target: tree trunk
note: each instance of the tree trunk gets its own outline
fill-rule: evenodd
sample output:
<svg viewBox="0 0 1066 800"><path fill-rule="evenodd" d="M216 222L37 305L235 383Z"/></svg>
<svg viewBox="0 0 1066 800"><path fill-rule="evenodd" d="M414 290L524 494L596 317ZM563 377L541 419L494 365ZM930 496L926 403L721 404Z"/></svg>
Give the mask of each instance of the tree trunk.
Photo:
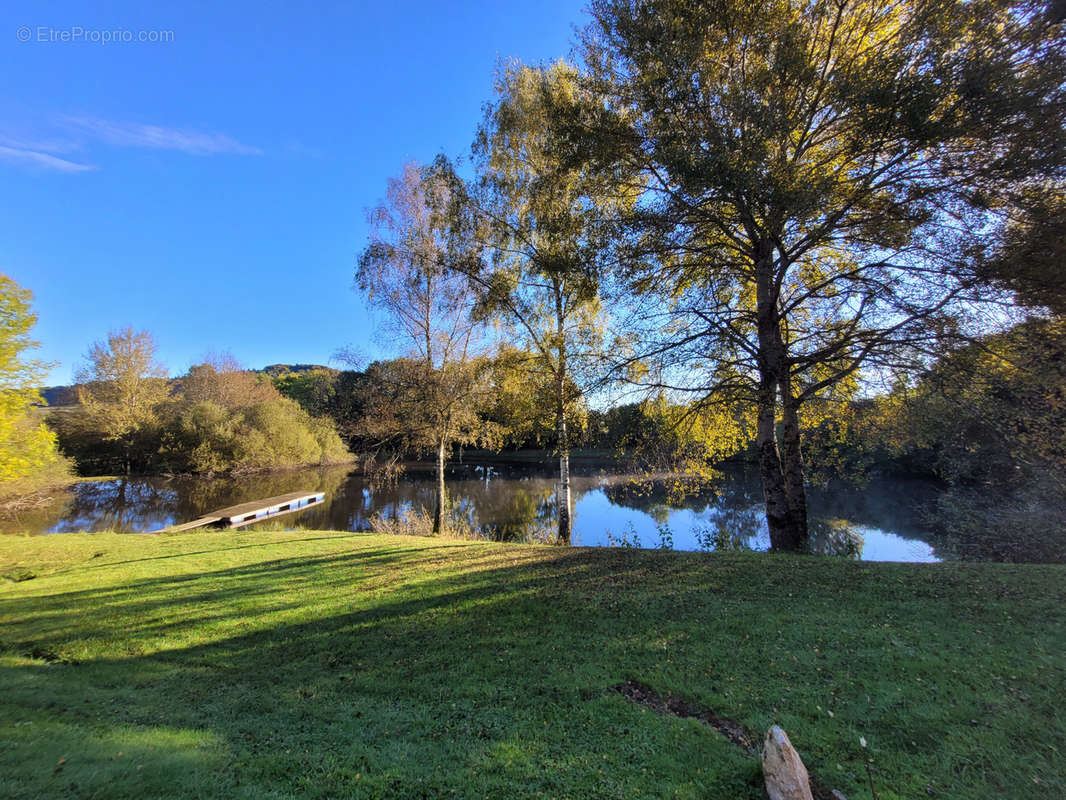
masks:
<svg viewBox="0 0 1066 800"><path fill-rule="evenodd" d="M805 546L807 534L804 510L802 524L790 500L794 492L789 492L790 480L795 480L795 467L799 469L799 491L802 495L802 463L793 458L784 458L787 465L783 465L783 453L779 452L776 431L778 389L789 374L786 352L781 334L781 321L777 306L778 292L776 286L772 244L768 239L757 244L756 277L756 314L760 379L757 406L757 444L771 548L777 551L801 551ZM790 444L784 449L791 457ZM798 425L795 439L798 444Z"/></svg>
<svg viewBox="0 0 1066 800"><path fill-rule="evenodd" d="M780 382L782 421L779 449L785 488L792 528L799 532L798 550L806 547L808 538L807 506L804 482L804 471L800 439L800 431L798 417L798 404L793 396L787 368Z"/></svg>
<svg viewBox="0 0 1066 800"><path fill-rule="evenodd" d="M792 522L782 468L775 437L776 417L776 394L774 385L763 380L759 389L756 444L771 546L775 550L791 550L792 532Z"/></svg>
<svg viewBox="0 0 1066 800"><path fill-rule="evenodd" d="M445 441L442 437L439 442L436 468L437 488L436 506L434 511L432 531L434 535L440 534L443 529L443 518L447 500L446 493L444 475L445 453Z"/></svg>
<svg viewBox="0 0 1066 800"><path fill-rule="evenodd" d="M556 332L558 352L558 362L556 366L556 412L557 450L559 455L560 475L557 490L558 540L560 544L570 545L572 530L571 497L569 461L569 446L566 423L566 405L567 352L564 323L564 302L562 285L557 279L553 285L555 294L556 316Z"/></svg>
<svg viewBox="0 0 1066 800"><path fill-rule="evenodd" d="M557 424L557 436L558 440L560 476L557 489L558 527L558 539L561 544L570 544L572 531L570 474L569 461L569 450L566 426L565 415L560 415Z"/></svg>

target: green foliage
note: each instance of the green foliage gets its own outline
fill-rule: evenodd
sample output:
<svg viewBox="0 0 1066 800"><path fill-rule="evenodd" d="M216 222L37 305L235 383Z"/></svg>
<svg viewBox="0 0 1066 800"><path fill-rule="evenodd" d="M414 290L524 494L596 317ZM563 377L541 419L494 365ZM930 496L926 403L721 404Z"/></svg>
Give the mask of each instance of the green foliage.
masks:
<svg viewBox="0 0 1066 800"><path fill-rule="evenodd" d="M200 398L205 395L219 397L227 393L209 389L187 398L176 418L171 421L163 438L163 456L172 469L197 473L240 472L287 468L305 465L343 463L352 459L329 419L312 417L294 401L281 395L270 381L250 373L206 373L201 368L200 375L211 374L211 383L221 383L230 387L244 385L255 390L230 394L234 398L228 406Z"/></svg>
<svg viewBox="0 0 1066 800"><path fill-rule="evenodd" d="M680 404L672 402L662 393L638 403L616 406L597 416L598 433L593 441L596 446L612 449L638 470L666 471L683 471L696 478L710 478L714 473L714 465L741 450L750 441L750 426L742 407L724 404Z"/></svg>
<svg viewBox="0 0 1066 800"><path fill-rule="evenodd" d="M76 375L78 406L76 410L55 419L63 451L74 457L82 473L117 472L146 472L154 469L163 418L163 409L170 399L171 387L166 378L167 371L155 358L156 345L151 333L128 328L110 332L106 340L93 343Z"/></svg>
<svg viewBox="0 0 1066 800"><path fill-rule="evenodd" d="M176 383L168 384L152 360L154 344L148 334L114 333L107 347L94 345L91 371L82 374L92 382L78 386L82 406L53 416L52 424L59 432L64 451L75 457L82 473L103 474L127 469L198 473L247 472L310 465L346 463L352 459L328 417L314 417L294 401L281 395L268 377L243 369L227 354L194 366Z"/></svg>
<svg viewBox="0 0 1066 800"><path fill-rule="evenodd" d="M500 411L513 424L513 439L547 441L548 425L553 429L555 451L564 455L569 449L569 440L583 431L584 392L595 380L603 356L606 319L598 289L613 244L606 220L625 200L616 176L570 165L565 161L563 145L549 119L559 109L581 101L577 69L562 62L541 69L511 63L502 68L496 82L497 101L487 108L474 148L479 177L462 198L461 217L486 250L477 257L457 260L457 268L465 272L478 292L475 313L500 321L518 348L501 352L499 362L505 372L498 381L506 393L508 381L524 373L523 383L537 395L534 404L545 416L530 408L519 417L506 408Z"/></svg>
<svg viewBox="0 0 1066 800"><path fill-rule="evenodd" d="M285 372L278 369L272 376L274 385L282 395L298 402L303 409L314 418L329 418L337 432L355 452L374 450L374 442L369 439L363 426L366 391L366 378L362 372L354 370L336 370L325 368L316 368L293 372Z"/></svg>
<svg viewBox="0 0 1066 800"><path fill-rule="evenodd" d="M1066 487L1066 428L1061 424L1066 410L1066 321L1035 319L944 355L914 387L901 387L893 399L895 415L890 421L899 427L888 430L898 451L922 450L930 453L939 476L953 483L988 483L1005 490L1015 489L1044 474Z"/></svg>
<svg viewBox="0 0 1066 800"><path fill-rule="evenodd" d="M869 478L872 469L891 460L895 456L888 444L868 435L869 430L883 429L886 409L882 402L857 398L857 381L849 380L837 384L832 391L811 399L801 407L800 417L803 428L802 450L807 479L811 484L826 485L834 479L843 479L858 488Z"/></svg>
<svg viewBox="0 0 1066 800"><path fill-rule="evenodd" d="M238 419L224 408L209 401L201 401L191 405L179 418L177 436L170 439L167 443L170 459L176 462L183 457L186 461L185 465L190 472L205 473L223 472L237 463L237 439L239 435L236 429Z"/></svg>
<svg viewBox="0 0 1066 800"><path fill-rule="evenodd" d="M1066 271L1062 268L1066 257L1066 199L1060 186L1058 191L1035 191L1024 197L1016 214L1006 224L999 240L989 255L979 263L979 275L994 285L1008 289L1022 305L1048 308L1055 314L1066 315Z"/></svg>
<svg viewBox="0 0 1066 800"><path fill-rule="evenodd" d="M337 405L338 380L339 374L336 370L318 369L277 375L272 377L274 385L281 394L299 403L301 407L313 416L327 416L333 413Z"/></svg>
<svg viewBox="0 0 1066 800"><path fill-rule="evenodd" d="M947 482L951 488L939 498L929 521L955 541L959 554L1006 560L1048 560L1066 553L1066 513L1066 430L1062 423L1066 406L1066 321L1035 319L946 354L914 385L901 385L891 394L877 400L860 431L869 447L885 451L912 470L928 469Z"/></svg>
<svg viewBox="0 0 1066 800"><path fill-rule="evenodd" d="M550 374L544 372L539 358L529 352L503 346L491 362L491 392L486 398L489 404L484 413L485 420L499 427L502 437L501 444L514 448L555 449L558 435L556 403L556 387ZM571 399L566 405L565 413L566 429L575 441L580 441L587 427L588 411L578 386L569 378L564 384L564 394Z"/></svg>
<svg viewBox="0 0 1066 800"><path fill-rule="evenodd" d="M28 337L37 319L31 308L32 294L6 275L0 274L0 501L27 494L67 481L69 477L69 465L59 456L55 434L43 424L40 414L33 413L33 406L42 402L36 388L45 369L40 362L25 359L24 352L38 345Z"/></svg>

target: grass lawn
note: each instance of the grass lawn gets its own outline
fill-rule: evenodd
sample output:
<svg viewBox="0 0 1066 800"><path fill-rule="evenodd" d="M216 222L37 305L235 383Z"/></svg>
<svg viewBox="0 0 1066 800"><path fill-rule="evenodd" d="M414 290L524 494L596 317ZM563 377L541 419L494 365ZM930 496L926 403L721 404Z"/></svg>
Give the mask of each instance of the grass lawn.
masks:
<svg viewBox="0 0 1066 800"><path fill-rule="evenodd" d="M873 564L802 557L549 548L320 532L195 532L176 536L84 535L0 538L0 621L0 797L600 797L765 798L758 759L698 720L654 713L611 689L630 679L761 733L775 721L785 728L814 776L851 799L871 797L864 758L869 757L878 798L1045 798L1066 796L1066 566Z"/></svg>

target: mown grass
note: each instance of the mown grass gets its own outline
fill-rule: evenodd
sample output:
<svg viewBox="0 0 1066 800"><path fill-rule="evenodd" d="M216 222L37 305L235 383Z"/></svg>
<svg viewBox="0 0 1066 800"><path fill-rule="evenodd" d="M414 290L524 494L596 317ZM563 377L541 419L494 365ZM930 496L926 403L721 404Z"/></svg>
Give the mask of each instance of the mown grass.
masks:
<svg viewBox="0 0 1066 800"><path fill-rule="evenodd" d="M1066 568L1053 566L872 564L803 557L571 549L319 532L226 532L157 537L107 534L0 538L0 574L36 578L0 581L0 796L7 797L676 797L764 798L759 761L697 721L654 714L609 690L624 680L638 680L763 733L774 721L784 726L815 776L853 800L870 796L864 758L870 756L878 798L1066 797Z"/></svg>

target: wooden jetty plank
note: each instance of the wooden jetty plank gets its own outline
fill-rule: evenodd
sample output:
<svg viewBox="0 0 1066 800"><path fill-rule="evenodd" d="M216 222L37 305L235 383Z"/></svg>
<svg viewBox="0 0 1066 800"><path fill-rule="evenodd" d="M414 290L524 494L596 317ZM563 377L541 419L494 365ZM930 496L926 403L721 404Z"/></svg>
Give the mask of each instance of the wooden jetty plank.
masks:
<svg viewBox="0 0 1066 800"><path fill-rule="evenodd" d="M178 525L171 526L161 531L167 533L174 533L189 530L209 525L221 521L221 517L213 516L206 516Z"/></svg>
<svg viewBox="0 0 1066 800"><path fill-rule="evenodd" d="M229 507L212 512L211 516L217 516L225 520L234 520L255 513L263 512L273 509L280 510L283 505L303 504L319 499L324 496L324 492L296 492L248 502Z"/></svg>
<svg viewBox="0 0 1066 800"><path fill-rule="evenodd" d="M294 492L244 503L218 510L195 520L166 528L160 532L171 533L189 530L221 522L230 528L239 527L303 509L324 502L325 492Z"/></svg>
<svg viewBox="0 0 1066 800"><path fill-rule="evenodd" d="M308 502L302 505L275 512L269 514L248 519L231 521L228 525L228 529L234 529L270 520L319 505L323 504L323 500L319 499L314 501Z"/></svg>

